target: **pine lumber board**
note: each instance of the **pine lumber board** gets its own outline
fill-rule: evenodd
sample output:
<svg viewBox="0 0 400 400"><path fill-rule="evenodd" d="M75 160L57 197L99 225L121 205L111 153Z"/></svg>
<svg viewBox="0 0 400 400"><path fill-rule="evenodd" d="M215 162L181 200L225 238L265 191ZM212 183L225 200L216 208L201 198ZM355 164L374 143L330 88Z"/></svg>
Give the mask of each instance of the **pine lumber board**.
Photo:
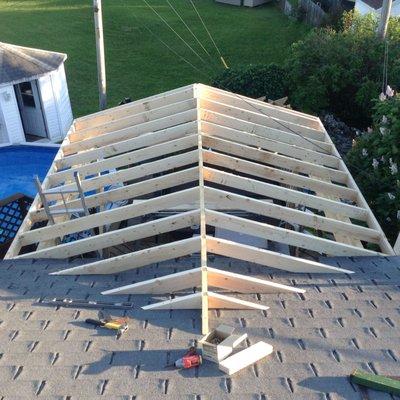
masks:
<svg viewBox="0 0 400 400"><path fill-rule="evenodd" d="M219 362L219 369L229 375L232 375L237 372L257 362L271 354L273 351L273 347L265 342L260 341L255 344Z"/></svg>
<svg viewBox="0 0 400 400"><path fill-rule="evenodd" d="M259 138L255 137L247 138L250 134L237 131L231 129L223 138L208 134L206 130L202 130L203 142L204 146L220 152L228 153L230 155L248 159L258 163L270 165L281 168L289 169L296 173L311 174L318 176L325 177L339 183L347 183L347 174L342 171L329 168L320 165L279 154L263 150L259 141ZM239 143L244 141L240 140L237 144L235 138L243 136L249 144ZM221 128L225 130L227 128Z"/></svg>
<svg viewBox="0 0 400 400"><path fill-rule="evenodd" d="M219 239L207 236L207 252L254 263L291 272L298 273L344 273L351 274L353 271L335 267L314 261L291 256L272 251L241 244L223 239Z"/></svg>
<svg viewBox="0 0 400 400"><path fill-rule="evenodd" d="M250 122L256 124L256 125L252 131L252 133L269 139L276 140L321 152L329 154L331 151L332 146L321 139L321 134L313 131L307 131L301 136L293 133L280 124L278 129L276 122L268 116L260 113L255 109L251 110L226 105L220 102L203 99L199 99L199 104L200 108L209 111L215 112L222 115L235 118L239 120ZM303 135L308 139L306 140L302 138Z"/></svg>
<svg viewBox="0 0 400 400"><path fill-rule="evenodd" d="M197 236L192 238L185 239L145 249L114 257L55 272L51 275L75 275L98 274L113 274L142 267L150 264L164 261L188 255L199 252L200 240Z"/></svg>

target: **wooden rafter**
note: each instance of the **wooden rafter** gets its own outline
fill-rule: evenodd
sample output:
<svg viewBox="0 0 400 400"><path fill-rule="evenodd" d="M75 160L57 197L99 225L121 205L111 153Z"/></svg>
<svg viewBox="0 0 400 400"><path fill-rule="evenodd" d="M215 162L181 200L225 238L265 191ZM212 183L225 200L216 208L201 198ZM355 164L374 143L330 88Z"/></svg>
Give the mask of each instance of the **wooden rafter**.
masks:
<svg viewBox="0 0 400 400"><path fill-rule="evenodd" d="M315 117L199 84L195 84L77 119L63 143L43 184L45 191L74 191L73 177L76 172L80 173L86 203L93 214L72 219L64 216L49 226L47 215L37 197L5 258L64 258L140 241L145 248L56 272L59 274L106 274L124 271L195 253L200 253L200 267L110 290L103 294L171 293L198 287L198 292L148 305L145 309L188 308L202 308L202 332L208 332L208 308L236 308L267 309L264 305L237 299L218 293L219 289L244 293L301 292L301 289L208 267L208 257L210 253L298 273L352 273L346 270L325 264L322 256L327 254L352 256L393 254L393 250L319 119ZM314 252L322 257L317 261L279 253L265 246L247 245L234 238L243 233L260 241L273 242ZM98 233L74 240L55 241L83 231ZM221 230L231 232L232 241L218 236ZM66 200L67 207L74 208L78 201L72 197ZM149 238L164 235L164 242L154 244ZM58 195L54 194L53 210L60 208ZM215 237L208 232L207 227L216 231ZM173 236L178 232L185 232L183 237Z"/></svg>

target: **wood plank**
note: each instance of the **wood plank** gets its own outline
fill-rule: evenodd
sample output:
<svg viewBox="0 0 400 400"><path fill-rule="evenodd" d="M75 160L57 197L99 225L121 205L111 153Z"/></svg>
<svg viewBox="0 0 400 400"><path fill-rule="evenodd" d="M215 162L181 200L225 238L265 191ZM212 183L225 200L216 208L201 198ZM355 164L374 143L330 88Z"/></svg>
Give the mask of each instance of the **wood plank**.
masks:
<svg viewBox="0 0 400 400"><path fill-rule="evenodd" d="M354 235L365 241L373 243L379 243L380 233L372 229L357 225L335 220L330 218L275 204L232 193L227 191L206 187L205 192L207 204L218 204L220 210L241 210L284 221L294 224L304 226L331 233L340 232Z"/></svg>
<svg viewBox="0 0 400 400"><path fill-rule="evenodd" d="M139 268L147 265L164 261L188 255L199 252L200 248L200 237L194 237L161 245L106 259L51 273L51 275L75 275L98 274L113 274Z"/></svg>
<svg viewBox="0 0 400 400"><path fill-rule="evenodd" d="M105 205L111 202L115 202L123 200L127 200L162 190L168 189L197 180L198 176L198 166L180 171L167 174L140 182L128 185L122 186L118 188L103 192L94 194L89 196L85 196L85 203L88 208L96 207ZM46 220L47 216L44 208L36 211L32 212L31 217L33 221L39 221ZM79 198L66 202L67 207L70 209L79 208L81 202ZM50 211L54 211L62 209L63 205L58 204L49 207Z"/></svg>
<svg viewBox="0 0 400 400"><path fill-rule="evenodd" d="M177 113L192 109L196 107L196 102L194 98L172 103L164 106L144 111L137 113L133 112L123 117L98 126L85 128L71 133L70 138L71 142L76 142L107 133L112 132L131 126L165 117Z"/></svg>
<svg viewBox="0 0 400 400"><path fill-rule="evenodd" d="M89 163L96 160L115 156L132 151L145 147L149 147L157 144L166 142L188 136L197 132L194 123L188 123L161 131L147 133L142 135L95 148L77 153L73 155L67 156L57 162L57 168L61 169L74 166L75 165Z"/></svg>
<svg viewBox="0 0 400 400"><path fill-rule="evenodd" d="M339 183L346 184L347 180L347 174L341 171L332 169L305 161L300 160L263 150L258 145L257 139L253 144L256 148L233 142L233 138L228 135L228 140L217 137L204 135L202 139L204 148L209 148L235 156L248 159L254 162L257 162L291 170L298 173L312 174L319 177L325 177Z"/></svg>
<svg viewBox="0 0 400 400"><path fill-rule="evenodd" d="M20 237L21 245L27 245L41 241L57 237L62 237L66 235L84 230L91 229L103 225L108 225L117 222L145 215L162 210L167 209L172 206L183 204L191 200L193 201L198 198L198 188L192 188L146 200L140 203L128 205L122 207L116 208L91 215L68 221L51 226L40 228L22 233Z"/></svg>
<svg viewBox="0 0 400 400"><path fill-rule="evenodd" d="M357 238L352 235L344 234L339 232L334 234L335 240L341 243L345 243L361 249L364 249L362 242ZM334 213L326 210L325 215L326 217L351 224L351 220L346 216L339 213ZM335 193L330 193L321 188L316 194L336 201L340 200L340 196ZM357 193L356 200L358 199L358 191L354 191Z"/></svg>
<svg viewBox="0 0 400 400"><path fill-rule="evenodd" d="M334 168L338 168L339 160L334 156L317 152L313 150L303 148L278 141L262 138L257 139L263 142L263 148L273 152L277 152L284 155L325 166ZM229 117L213 112L205 110L201 110L201 120L213 123L219 126L219 128L229 128L248 133L253 133L256 128L254 124ZM226 129L217 129L213 135L216 136L229 139L226 134Z"/></svg>
<svg viewBox="0 0 400 400"><path fill-rule="evenodd" d="M78 172L83 180L89 175L93 175L118 168L140 163L152 159L177 152L186 150L197 147L197 134L195 134L190 136L155 145L147 148L141 149L107 159L101 160L90 164L72 168L62 171L54 172L48 175L52 188L56 185L62 184L66 181L73 179L75 173Z"/></svg>
<svg viewBox="0 0 400 400"><path fill-rule="evenodd" d="M255 344L223 360L219 364L219 369L229 375L232 375L237 372L255 363L271 354L273 351L273 347L265 342L260 341Z"/></svg>
<svg viewBox="0 0 400 400"><path fill-rule="evenodd" d="M208 267L207 269L208 283L209 286L215 288L220 288L241 293L305 293L305 290L295 287L289 286L266 280L254 277Z"/></svg>
<svg viewBox="0 0 400 400"><path fill-rule="evenodd" d="M107 248L121 244L126 243L161 234L189 227L199 223L200 218L200 214L199 210L195 210L186 212L147 222L130 226L126 228L108 232L71 242L66 243L40 250L18 256L17 258L47 258L64 259L69 257Z"/></svg>
<svg viewBox="0 0 400 400"><path fill-rule="evenodd" d="M337 242L315 236L313 236L264 223L219 212L210 210L206 210L206 216L207 224L212 226L230 230L239 233L245 232L247 234L273 241L318 252L324 254L338 256L378 256L382 254L380 253L351 245Z"/></svg>
<svg viewBox="0 0 400 400"><path fill-rule="evenodd" d="M197 292L197 293L186 295L163 301L147 305L142 307L143 310L160 310L183 309L202 309L202 296L201 292Z"/></svg>
<svg viewBox="0 0 400 400"><path fill-rule="evenodd" d="M182 309L201 309L202 301L201 302L202 296L201 292L188 295L177 297L173 299L167 300L141 307L144 310L159 310ZM244 309L267 310L269 307L231 297L212 292L208 292L209 304L209 308L214 309Z"/></svg>
<svg viewBox="0 0 400 400"><path fill-rule="evenodd" d="M115 170L106 174L95 176L82 181L82 188L84 192L86 192L101 189L107 186L119 183L124 183L129 181L133 181L137 179L142 178L188 165L198 163L198 150L193 150L179 154L167 157L154 161L137 165L133 167ZM76 183L71 183L49 189L49 191L54 190L77 190Z"/></svg>
<svg viewBox="0 0 400 400"><path fill-rule="evenodd" d="M227 105L220 102L200 99L199 103L199 107L204 110L213 112L240 120L250 122L255 124L252 133L269 139L276 140L321 152L329 154L331 151L331 144L324 142L324 136L320 132L310 131L306 130L305 134L297 131L300 127L296 126L293 130L287 128L285 124L281 125L277 124L275 120L270 117L255 110L248 110ZM202 124L202 129L207 129L207 122Z"/></svg>
<svg viewBox="0 0 400 400"><path fill-rule="evenodd" d="M232 258L236 258L244 261L253 262L258 264L291 272L304 273L353 273L352 271L344 269L333 267L322 263L278 253L271 251L237 243L222 239L218 239L207 236L207 251L216 254Z"/></svg>
<svg viewBox="0 0 400 400"><path fill-rule="evenodd" d="M75 130L77 131L85 129L89 127L95 127L132 114L133 113L138 113L167 105L178 101L182 101L193 97L193 84L168 91L163 93L150 96L146 98L137 100L126 104L114 107L91 114L77 118L75 121Z"/></svg>
<svg viewBox="0 0 400 400"><path fill-rule="evenodd" d="M201 267L183 271L120 287L102 292L102 294L110 295L131 294L165 294L172 293L186 289L200 287L202 282L202 269ZM305 293L305 290L253 277L207 267L207 277L209 286L215 288L220 288L241 293L283 293L287 292L296 293Z"/></svg>
<svg viewBox="0 0 400 400"><path fill-rule="evenodd" d="M132 284L119 287L102 292L103 295L139 294L165 294L172 293L186 289L193 288L201 286L201 267L192 269L171 274Z"/></svg>
<svg viewBox="0 0 400 400"><path fill-rule="evenodd" d="M396 255L400 255L400 233L399 233L394 246L393 248Z"/></svg>
<svg viewBox="0 0 400 400"><path fill-rule="evenodd" d="M340 169L348 174L348 186L358 191L359 194L357 203L367 210L368 215L367 220L368 226L380 232L381 234L380 242L380 246L383 252L388 255L393 255L395 254L392 247L388 241L385 234L382 229L376 218L372 212L368 204L363 195L349 171L346 165L340 156L338 151L334 145L333 150L333 154L340 158L339 167ZM333 143L331 139L325 129L321 121L319 121L321 128L325 133L326 141L330 143Z"/></svg>
<svg viewBox="0 0 400 400"><path fill-rule="evenodd" d="M254 99L212 87L200 84L198 84L199 88L198 89L199 97L217 101L245 109L254 110L254 107L262 113L266 114L275 119L284 123L289 127L293 129L308 128L310 132L313 131L317 132L321 130L319 123L318 117L281 107L271 105L267 103ZM305 134L305 129L299 132Z"/></svg>
<svg viewBox="0 0 400 400"><path fill-rule="evenodd" d="M195 109L186 111L170 116L132 126L113 132L107 133L77 142L67 144L66 143L62 150L69 154L114 143L136 137L147 133L169 129L180 125L196 121L197 112Z"/></svg>
<svg viewBox="0 0 400 400"><path fill-rule="evenodd" d="M209 306L208 291L207 268L207 258L206 235L206 225L205 210L204 189L203 160L202 139L200 133L198 136L198 146L199 168L199 194L200 216L200 230L201 246L200 255L201 277L202 308L202 334L204 335L208 334L209 330L208 312Z"/></svg>
<svg viewBox="0 0 400 400"><path fill-rule="evenodd" d="M251 179L238 176L210 168L204 168L204 176L206 181L224 185L230 187L271 198L287 201L324 211L329 210L335 212L340 212L350 217L361 220L366 220L368 211L362 208L331 200L309 194L267 183Z"/></svg>
<svg viewBox="0 0 400 400"><path fill-rule="evenodd" d="M222 294L208 291L208 295L209 301L209 305L208 305L210 309L237 309L260 310L266 310L270 308L264 305L243 300L234 297L228 296Z"/></svg>
<svg viewBox="0 0 400 400"><path fill-rule="evenodd" d="M239 158L218 153L211 151L205 150L203 155L205 163L229 169L234 171L277 182L303 189L307 189L315 192L320 191L320 197L329 197L325 195L334 195L337 197L333 200L339 201L340 197L353 201L357 200L358 194L356 190L330 183L324 182L317 178L316 179L309 177L267 166L244 160Z"/></svg>

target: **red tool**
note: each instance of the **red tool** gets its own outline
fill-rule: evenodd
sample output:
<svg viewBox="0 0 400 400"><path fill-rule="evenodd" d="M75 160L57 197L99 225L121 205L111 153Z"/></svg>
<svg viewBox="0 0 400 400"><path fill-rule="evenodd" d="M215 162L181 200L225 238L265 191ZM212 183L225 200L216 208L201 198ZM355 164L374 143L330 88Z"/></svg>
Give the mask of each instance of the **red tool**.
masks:
<svg viewBox="0 0 400 400"><path fill-rule="evenodd" d="M199 366L202 362L202 357L197 352L196 348L194 347L190 347L188 351L185 353L183 357L177 360L172 364L166 365L166 369L168 367L173 367L183 369L187 369Z"/></svg>

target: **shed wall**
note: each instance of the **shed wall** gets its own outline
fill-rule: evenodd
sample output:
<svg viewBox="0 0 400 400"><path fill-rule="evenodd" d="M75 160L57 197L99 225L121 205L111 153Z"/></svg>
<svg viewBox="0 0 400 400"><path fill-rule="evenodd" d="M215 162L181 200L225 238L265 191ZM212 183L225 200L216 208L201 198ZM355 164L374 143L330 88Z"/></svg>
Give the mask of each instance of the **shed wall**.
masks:
<svg viewBox="0 0 400 400"><path fill-rule="evenodd" d="M49 136L49 139L53 141L60 141L64 138L72 123L73 119L69 96L64 67L62 64L59 69L38 79L41 93L43 108Z"/></svg>
<svg viewBox="0 0 400 400"><path fill-rule="evenodd" d="M20 143L25 141L24 133L17 102L13 86L11 85L9 86L5 86L0 88L0 107L3 117L5 129L1 130L6 132L0 138L0 143Z"/></svg>

